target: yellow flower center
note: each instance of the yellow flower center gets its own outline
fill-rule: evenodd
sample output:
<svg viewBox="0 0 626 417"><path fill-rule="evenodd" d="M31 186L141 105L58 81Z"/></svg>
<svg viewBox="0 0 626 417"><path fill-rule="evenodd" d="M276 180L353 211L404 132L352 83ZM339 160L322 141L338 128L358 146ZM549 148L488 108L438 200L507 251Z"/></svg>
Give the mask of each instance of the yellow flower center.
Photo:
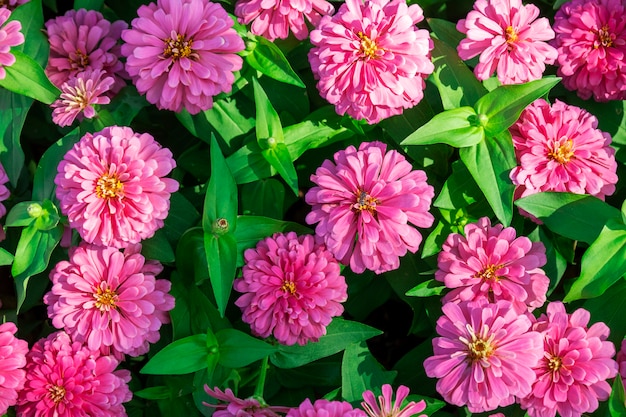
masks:
<svg viewBox="0 0 626 417"><path fill-rule="evenodd" d="M477 339L468 345L469 351L468 357L470 361L475 362L480 360L491 356L494 350L493 346L487 341L481 339Z"/></svg>
<svg viewBox="0 0 626 417"><path fill-rule="evenodd" d="M66 392L65 388L61 386L55 385L48 387L49 398L56 404L57 404L63 400L65 396Z"/></svg>
<svg viewBox="0 0 626 417"><path fill-rule="evenodd" d="M613 35L610 33L608 25L605 25L600 29L597 31L598 41L594 43L594 48L597 49L601 46L606 47L611 47L613 44Z"/></svg>
<svg viewBox="0 0 626 417"><path fill-rule="evenodd" d="M361 41L359 52L363 55L365 59L371 59L376 58L376 52L380 49L375 42L362 32L358 32L357 35Z"/></svg>
<svg viewBox="0 0 626 417"><path fill-rule="evenodd" d="M496 345L494 342L495 335L489 335L489 330L488 326L484 325L481 331L477 333L469 323L465 325L469 338L467 338L462 336L458 339L467 346L467 361L473 364L473 363L480 362L487 359L495 353L496 349Z"/></svg>
<svg viewBox="0 0 626 417"><path fill-rule="evenodd" d="M379 200L371 196L367 192L360 190L356 193L357 201L353 206L356 210L361 211L366 210L373 214L376 210L376 206L381 202Z"/></svg>
<svg viewBox="0 0 626 417"><path fill-rule="evenodd" d="M95 306L101 311L109 311L112 309L116 309L116 304L118 300L118 295L114 291L109 288L105 286L104 290L100 287L96 288L95 293L93 294L95 301L96 299Z"/></svg>
<svg viewBox="0 0 626 417"><path fill-rule="evenodd" d="M166 59L171 57L173 61L183 58L191 56L194 52L192 48L193 39L188 39L190 40L185 39L183 35L178 34L175 38L169 38L165 39L165 46L163 55Z"/></svg>
<svg viewBox="0 0 626 417"><path fill-rule="evenodd" d="M511 44L517 41L518 37L518 35L514 28L512 26L508 26L505 31L505 37L507 44Z"/></svg>
<svg viewBox="0 0 626 417"><path fill-rule="evenodd" d="M115 198L120 195L123 191L123 183L115 175L109 176L108 174L104 174L97 180L95 189L96 197L104 199Z"/></svg>
<svg viewBox="0 0 626 417"><path fill-rule="evenodd" d="M558 371L562 366L562 359L557 356L553 356L555 357L551 357L548 361L548 369L553 373Z"/></svg>
<svg viewBox="0 0 626 417"><path fill-rule="evenodd" d="M294 282L292 281L284 281L282 286L281 289L283 291L292 295L295 295L296 293L296 286Z"/></svg>
<svg viewBox="0 0 626 417"><path fill-rule="evenodd" d="M573 145L573 141L570 139L568 139L552 149L549 150L548 154L548 158L557 162L562 165L568 163L574 156Z"/></svg>
<svg viewBox="0 0 626 417"><path fill-rule="evenodd" d="M76 50L75 53L75 58L69 58L70 63L71 67L75 68L84 69L88 67L89 65L89 57L84 53L80 50Z"/></svg>
<svg viewBox="0 0 626 417"><path fill-rule="evenodd" d="M500 277L497 275L497 271L503 266L501 265L495 265L491 264L486 267L482 270L474 275L473 277L482 279L486 281L499 281Z"/></svg>

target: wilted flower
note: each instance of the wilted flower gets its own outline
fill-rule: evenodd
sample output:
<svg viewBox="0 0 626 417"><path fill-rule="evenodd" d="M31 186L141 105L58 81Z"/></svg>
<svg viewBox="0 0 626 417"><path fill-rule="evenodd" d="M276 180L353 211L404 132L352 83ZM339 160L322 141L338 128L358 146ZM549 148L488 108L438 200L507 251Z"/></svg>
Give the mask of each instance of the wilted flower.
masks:
<svg viewBox="0 0 626 417"><path fill-rule="evenodd" d="M388 384L382 385L382 394L376 398L373 392L368 390L363 393L364 400L361 404L369 417L407 417L416 416L426 409L426 404L424 400L418 402L410 401L403 408L402 403L409 393L409 389L404 385L399 386L396 395L395 402L393 399L393 388ZM424 413L417 417L427 417Z"/></svg>
<svg viewBox="0 0 626 417"><path fill-rule="evenodd" d="M310 180L317 185L307 192L305 199L313 208L306 218L308 224L318 223L315 230L316 234L323 239L328 248L340 262L350 266L354 272L360 273L367 269L380 273L399 268L399 256L404 256L407 251L416 252L423 237L413 225L424 228L430 227L435 219L428 211L434 194L433 187L427 184L425 172L414 169L401 154L394 150L386 152L386 145L379 142L361 143L358 150L352 146L334 154L334 162L326 159Z"/></svg>
<svg viewBox="0 0 626 417"><path fill-rule="evenodd" d="M216 399L228 403L216 405L204 402L203 405L217 409L213 412L213 417L277 417L281 416L276 412L285 413L290 409L286 407L269 406L262 404L256 398L241 399L235 396L229 387L223 392L217 387L211 389L205 384L204 389L207 394Z"/></svg>
<svg viewBox="0 0 626 417"><path fill-rule="evenodd" d="M542 337L538 332L530 331L532 323L527 314L519 314L507 300L489 304L485 298L475 302L447 303L442 307L444 315L438 319L436 329L440 337L435 337L433 341L434 356L427 358L424 363L426 375L438 378L436 389L448 403L460 406L467 405L471 413L488 411L514 403L516 397L523 397L530 393L532 384L535 379L534 367L542 357Z"/></svg>
<svg viewBox="0 0 626 417"><path fill-rule="evenodd" d="M7 411L9 407L16 404L18 397L18 392L23 388L25 379L25 372L23 369L26 364L26 355L28 352L28 346L27 342L15 337L18 328L11 322L0 324L0 415L4 415Z"/></svg>
<svg viewBox="0 0 626 417"><path fill-rule="evenodd" d="M169 195L178 189L178 183L174 179L164 178L176 166L170 150L161 147L149 133L138 134L128 127L111 126L93 134L88 133L68 152L58 166L58 173L55 178L56 192L63 213L67 215L71 227L76 229L82 238L89 243L121 248L153 236L156 230L162 227L169 210Z"/></svg>
<svg viewBox="0 0 626 417"><path fill-rule="evenodd" d="M243 40L232 27L234 23L220 4L202 0L158 0L157 2L141 6L138 10L138 18L132 19L132 28L123 32L122 37L126 43L122 47L123 54L127 57L126 68L140 94L146 94L147 100L159 108L179 112L184 108L190 113L194 114L213 107L213 96L223 92L230 92L234 81L234 72L242 68L242 58L236 54L245 49Z"/></svg>
<svg viewBox="0 0 626 417"><path fill-rule="evenodd" d="M0 8L0 79L4 79L6 76L6 72L5 68L14 64L16 60L15 56L10 51L12 47L24 43L24 36L20 31L22 28L20 21L16 20L6 23L12 12L7 8Z"/></svg>
<svg viewBox="0 0 626 417"><path fill-rule="evenodd" d="M235 280L234 289L244 294L234 303L243 310L243 321L249 324L254 334L264 338L272 335L281 343L287 345L299 344L303 345L310 341L318 341L320 337L326 334L326 329L333 317L341 315L343 311L342 302L347 300L347 286L344 278L340 273L339 264L324 245L316 244L313 235L297 236L295 232L284 234L278 233L259 242L254 249L249 249L244 252L245 265L242 272L243 276Z"/></svg>
<svg viewBox="0 0 626 417"><path fill-rule="evenodd" d="M606 340L609 334L609 328L603 323L596 323L588 328L591 313L581 308L568 315L562 302L551 302L547 308L547 313L540 317L532 328L543 335L543 357L535 367L536 379L532 387L532 392L526 396L521 396L521 406L532 417L554 417L557 412L564 417L579 417L585 413L591 413L597 409L600 401L608 399L612 388L606 380L615 377L618 373L618 365L613 358L616 349L611 342Z"/></svg>
<svg viewBox="0 0 626 417"><path fill-rule="evenodd" d="M422 8L415 4L408 7L404 0L373 0L365 2L358 0L346 0L334 16L324 16L315 30L311 32L310 39L314 46L309 53L309 59L314 76L318 80L317 87L322 97L335 106L337 113L342 115L346 113L356 119L364 119L369 123L376 123L383 119L402 113L404 109L413 107L423 98L424 80L434 69L429 55L434 46L427 30L417 29L416 24L423 20Z"/></svg>
<svg viewBox="0 0 626 417"><path fill-rule="evenodd" d="M555 15L554 29L556 37L553 43L558 48L558 75L562 77L564 86L570 90L574 90L583 100L593 96L596 101L621 100L626 99L626 5L623 0L572 0L562 5Z"/></svg>
<svg viewBox="0 0 626 417"><path fill-rule="evenodd" d="M70 261L60 261L51 272L52 288L44 297L44 301L48 306L48 315L56 328L63 329L76 341L86 344L90 350L99 350L105 355L111 354L122 361L125 353L135 357L149 351L149 343L154 343L160 339L159 330L162 324L169 322L168 311L174 307L174 298L168 293L172 284L167 280L154 278L164 269L159 262L147 260L139 253L141 245L131 245L122 252L116 248L97 246L81 243L80 246L70 249Z"/></svg>
<svg viewBox="0 0 626 417"><path fill-rule="evenodd" d="M501 84L523 83L541 78L547 64L553 64L557 56L556 49L545 42L554 38L554 33L547 18L538 18L540 11L534 4L523 5L521 0L502 1L498 0L477 0L474 4L474 10L470 11L466 18L458 21L456 29L466 35L457 48L460 57L464 60L480 55L479 62L473 71L480 81L489 78L495 71Z"/></svg>
<svg viewBox="0 0 626 417"><path fill-rule="evenodd" d="M368 417L361 409L353 409L349 402L341 401L330 401L323 399L317 399L314 404L307 398L296 408L292 408L286 416L287 417Z"/></svg>

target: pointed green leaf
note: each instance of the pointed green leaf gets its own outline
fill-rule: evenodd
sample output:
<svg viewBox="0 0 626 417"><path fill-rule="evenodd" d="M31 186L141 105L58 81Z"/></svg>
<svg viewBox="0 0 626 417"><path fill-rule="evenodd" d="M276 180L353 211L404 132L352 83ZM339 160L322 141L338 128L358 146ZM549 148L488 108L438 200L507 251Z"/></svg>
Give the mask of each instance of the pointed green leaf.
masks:
<svg viewBox="0 0 626 417"><path fill-rule="evenodd" d="M342 396L344 400L349 402L362 401L364 392L375 387L382 387L383 384L391 384L396 376L397 372L393 371L386 371L384 367L372 356L365 342L349 344L344 353L341 366L342 382Z"/></svg>
<svg viewBox="0 0 626 417"><path fill-rule="evenodd" d="M237 268L237 244L232 233L223 234L218 236L212 233L204 233L204 243L210 279L219 312L223 318L231 291Z"/></svg>
<svg viewBox="0 0 626 417"><path fill-rule="evenodd" d="M254 95L256 111L256 136L260 146L264 148L262 141L269 141L272 137L276 143L284 143L284 138L283 131L280 119L277 113L270 102L265 92L260 85L256 78L253 78Z"/></svg>
<svg viewBox="0 0 626 417"><path fill-rule="evenodd" d="M25 39L24 43L13 48L13 50L17 50L22 52L35 60L39 65L44 66L47 64L49 52L49 42L43 30L44 26L44 18L41 0L31 0L14 9L7 21L19 20L22 26L20 32L24 35Z"/></svg>
<svg viewBox="0 0 626 417"><path fill-rule="evenodd" d="M467 168L461 161L457 160L452 163L452 173L447 179L433 205L437 207L452 210L465 207L479 200L482 196L480 189L472 177Z"/></svg>
<svg viewBox="0 0 626 417"><path fill-rule="evenodd" d="M440 296L443 291L447 288L443 283L434 279L430 279L419 284L405 293L408 296L423 297Z"/></svg>
<svg viewBox="0 0 626 417"><path fill-rule="evenodd" d="M477 124L479 123L476 112L470 107L463 107L454 109L447 110L434 116L429 122L410 135L401 142L402 145L420 145L440 143L444 143L456 147L463 147L472 146L484 140L484 129Z"/></svg>
<svg viewBox="0 0 626 417"><path fill-rule="evenodd" d="M246 366L275 352L278 348L261 340L235 329L224 329L216 333L220 354L219 363L223 366L231 368L240 368Z"/></svg>
<svg viewBox="0 0 626 417"><path fill-rule="evenodd" d="M74 0L74 9L78 10L82 8L89 10L95 10L97 11L101 9L104 3L104 0Z"/></svg>
<svg viewBox="0 0 626 417"><path fill-rule="evenodd" d="M287 146L283 143L278 143L274 148L268 149L264 149L262 152L263 157L272 165L285 181L297 197L299 191L298 184L297 174Z"/></svg>
<svg viewBox="0 0 626 417"><path fill-rule="evenodd" d="M592 322L603 322L609 327L610 333L607 339L616 345L619 346L626 335L626 320L624 320L624 311L626 311L626 280L621 279L612 286L601 296L585 300L582 307L591 312Z"/></svg>
<svg viewBox="0 0 626 417"><path fill-rule="evenodd" d="M0 80L0 86L14 92L40 101L46 104L50 104L60 96L60 90L50 82L45 73L43 68L33 59L21 52L16 50L11 52L16 57L16 61L13 65L4 67L6 71L6 77Z"/></svg>
<svg viewBox="0 0 626 417"><path fill-rule="evenodd" d="M156 260L162 263L171 263L175 261L175 255L172 246L168 240L163 229L158 229L152 238L143 240L141 252L146 259Z"/></svg>
<svg viewBox="0 0 626 417"><path fill-rule="evenodd" d="M282 82L304 88L306 86L294 71L282 52L275 44L260 36L256 36L256 44L252 52L244 57L247 63L253 68L270 77Z"/></svg>
<svg viewBox="0 0 626 417"><path fill-rule="evenodd" d="M0 266L2 266L11 265L14 259L14 256L5 249L4 248L0 248Z"/></svg>
<svg viewBox="0 0 626 417"><path fill-rule="evenodd" d="M456 28L456 24L452 22L441 19L435 18L428 18L427 21L432 31L436 36L439 39L444 42L449 46L455 48L465 36L463 33L459 32Z"/></svg>
<svg viewBox="0 0 626 417"><path fill-rule="evenodd" d="M205 233L213 233L214 223L219 219L225 219L228 223L228 230L232 232L236 227L236 220L238 208L237 191L237 187L223 156L216 139L212 136L210 149L211 167L211 175L207 186L204 203L204 208L202 224Z"/></svg>
<svg viewBox="0 0 626 417"><path fill-rule="evenodd" d="M32 99L12 92L5 89L0 88L0 162L4 168L10 180L11 184L15 187L22 170L24 168L25 156L21 146L21 134L24 123L29 110L33 102Z"/></svg>
<svg viewBox="0 0 626 417"><path fill-rule="evenodd" d="M65 155L74 145L80 139L79 128L75 128L48 148L40 159L33 181L33 199L38 200L51 199L55 198L55 188L54 179L57 174L57 169L58 165Z"/></svg>
<svg viewBox="0 0 626 417"><path fill-rule="evenodd" d="M624 387L621 376L618 374L614 381L608 402L609 410L611 414L611 417L622 417L626 415L626 397Z"/></svg>
<svg viewBox="0 0 626 417"><path fill-rule="evenodd" d="M162 375L178 375L190 373L198 371L207 367L207 359L211 353L210 349L207 346L207 336L204 334L198 334L177 340L166 346L160 351L152 357L140 371L141 374Z"/></svg>

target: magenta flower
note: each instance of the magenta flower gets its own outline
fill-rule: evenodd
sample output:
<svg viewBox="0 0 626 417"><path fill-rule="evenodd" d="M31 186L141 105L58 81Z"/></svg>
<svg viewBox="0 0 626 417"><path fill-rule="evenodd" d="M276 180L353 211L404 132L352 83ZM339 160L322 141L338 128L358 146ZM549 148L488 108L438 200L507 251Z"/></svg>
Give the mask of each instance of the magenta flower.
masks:
<svg viewBox="0 0 626 417"><path fill-rule="evenodd" d="M626 5L623 0L572 0L562 5L555 15L554 29L556 37L553 43L558 49L558 75L562 77L564 86L570 90L576 91L581 98L587 99L593 96L596 101L622 100L626 99Z"/></svg>
<svg viewBox="0 0 626 417"><path fill-rule="evenodd" d="M460 57L465 61L480 54L479 62L473 71L479 80L486 80L496 71L500 83L505 84L523 83L541 78L547 64L553 64L557 56L557 50L545 42L554 38L554 33L547 18L538 18L540 11L534 4L522 5L522 0L476 0L473 10L469 12L466 18L458 21L456 29L466 35L457 48Z"/></svg>
<svg viewBox="0 0 626 417"><path fill-rule="evenodd" d="M15 56L10 52L12 47L24 43L24 36L20 31L22 28L20 21L16 20L6 23L12 12L7 8L0 8L0 35L0 79L4 79L6 76L6 72L5 68L14 64L16 60Z"/></svg>
<svg viewBox="0 0 626 417"><path fill-rule="evenodd" d="M124 79L127 77L122 63L119 59L121 55L119 41L122 30L127 27L126 22L119 20L112 23L105 19L101 13L91 10L68 10L63 16L59 16L46 22L46 30L50 44L50 53L46 73L53 84L60 88L73 77L84 70L103 70L106 75L113 78L114 82L110 89L113 95L126 85Z"/></svg>
<svg viewBox="0 0 626 417"><path fill-rule="evenodd" d="M255 398L242 399L238 398L233 394L232 390L228 388L223 392L217 387L211 389L205 384L204 389L207 394L216 399L228 403L217 405L203 402L203 405L217 409L213 412L213 417L279 417L279 413L285 413L289 411L289 407L271 406L262 404Z"/></svg>
<svg viewBox="0 0 626 417"><path fill-rule="evenodd" d="M624 385L626 386L626 339L624 339L621 344L620 350L617 354L616 359L618 364L620 376L621 376L623 384Z"/></svg>
<svg viewBox="0 0 626 417"><path fill-rule="evenodd" d="M358 151L352 146L334 154L334 162L326 160L310 179L317 185L306 192L305 201L312 206L312 211L305 217L308 224L318 223L315 230L316 234L323 239L327 247L341 263L349 265L354 272L360 273L367 269L380 273L399 268L399 256L404 256L407 251L416 252L423 237L413 225L424 228L430 227L435 219L428 211L435 191L426 181L426 174L420 170L413 170L411 165L401 154L394 150L386 152L386 145L379 142L361 143Z"/></svg>
<svg viewBox="0 0 626 417"><path fill-rule="evenodd" d="M168 311L174 307L174 298L168 294L171 284L168 280L154 278L164 269L159 262L147 260L139 253L141 245L131 245L122 252L115 248L82 244L70 250L70 260L59 262L51 272L52 289L44 297L44 302L48 307L48 315L56 328L65 330L75 341L83 343L91 350L100 350L104 356L111 354L122 361L125 353L135 357L149 351L149 343L154 343L160 339L159 329L163 323L169 323Z"/></svg>
<svg viewBox="0 0 626 417"><path fill-rule="evenodd" d="M492 226L488 217L482 217L477 223L467 224L464 229L465 236L455 233L450 234L444 243L438 257L438 268L434 277L453 290L443 297L442 302L472 301L484 298L491 302L502 300L511 301L520 313L542 306L546 300L546 295L549 285L549 279L541 268L547 262L544 244L540 242L532 242L525 236L516 237L516 230L511 227L504 228L501 224Z"/></svg>
<svg viewBox="0 0 626 417"><path fill-rule="evenodd" d="M286 234L278 233L259 242L254 249L249 249L244 252L245 264L242 271L243 276L235 280L234 289L244 294L234 302L243 312L242 320L250 325L253 334L265 338L273 334L280 343L287 345L299 344L303 345L310 341L316 341L326 333L326 329L333 317L341 315L343 311L342 302L347 300L347 286L344 278L340 273L339 264L324 245L316 244L313 235L297 236L294 231Z"/></svg>
<svg viewBox="0 0 626 417"><path fill-rule="evenodd" d="M547 313L539 317L532 329L543 334L544 354L535 368L536 380L529 395L521 397L521 406L532 417L554 417L557 412L563 417L579 417L584 413L590 413L597 409L600 401L608 399L612 388L606 380L615 377L618 372L617 362L611 358L615 355L615 346L607 340L609 329L604 323L596 323L587 328L591 313L581 308L568 315L562 302L550 302L547 308Z"/></svg>
<svg viewBox="0 0 626 417"><path fill-rule="evenodd" d="M62 212L67 215L71 227L76 229L84 240L90 243L121 248L153 236L156 230L162 227L169 210L169 195L178 190L178 183L174 179L164 178L176 166L170 150L161 147L149 133L138 134L127 127L111 126L93 134L87 133L65 156L58 167L58 173L55 179L57 197L61 203Z"/></svg>
<svg viewBox="0 0 626 417"><path fill-rule="evenodd" d="M489 304L484 298L476 302L447 303L443 305L443 315L438 319L436 329L440 337L435 337L433 341L434 356L427 358L424 363L426 374L430 377L439 378L436 385L437 390L447 402L459 406L467 405L472 413L494 410L498 407L512 404L516 397L523 397L529 394L535 377L533 368L542 357L542 338L539 333L530 330L532 323L527 314L520 314L507 300Z"/></svg>
<svg viewBox="0 0 626 417"><path fill-rule="evenodd" d="M314 404L307 398L296 408L292 408L285 417L368 417L361 409L353 409L349 402L341 401L330 401L323 399L317 399Z"/></svg>
<svg viewBox="0 0 626 417"><path fill-rule="evenodd" d="M17 7L30 1L31 0L0 0L0 7L4 8L8 8L9 10L13 10Z"/></svg>
<svg viewBox="0 0 626 417"><path fill-rule="evenodd" d="M361 404L363 408L369 417L407 417L416 416L426 409L426 404L424 400L418 402L410 401L403 408L402 404L409 393L409 389L404 385L399 386L397 391L395 401L393 399L393 388L388 384L382 385L382 394L376 398L372 391L368 390L363 393L364 400ZM428 417L424 414L421 414L417 417Z"/></svg>
<svg viewBox="0 0 626 417"><path fill-rule="evenodd" d="M0 218L4 216L7 211L6 207L1 203L6 200L10 197L10 191L6 185L9 181L8 176L2 164L0 164L0 212Z"/></svg>
<svg viewBox="0 0 626 417"><path fill-rule="evenodd" d="M211 108L213 104L213 96L223 92L229 93L235 78L233 73L242 67L242 58L236 54L245 49L244 42L232 27L234 23L220 4L202 0L158 0L156 4L143 5L138 10L138 17L132 21L132 28L123 32L122 37L126 43L122 47L122 52L127 58L126 68L140 94L146 94L147 100L159 108L180 112L184 107L191 115Z"/></svg>
<svg viewBox="0 0 626 417"><path fill-rule="evenodd" d="M597 129L598 121L593 115L578 107L568 105L558 100L551 106L544 99L539 99L525 109L518 120L510 129L519 165L511 171L510 178L517 187L516 197L521 197L543 191L565 191L580 194L590 194L601 199L613 193L618 179L616 174L617 166L614 155L615 151L610 145L611 141L610 135Z"/></svg>
<svg viewBox="0 0 626 417"><path fill-rule="evenodd" d="M235 6L235 14L238 18L239 23L246 25L252 23L251 32L256 35L262 36L272 41L276 39L286 39L291 31L298 40L303 40L307 38L309 33L308 22L315 27L324 15L332 15L335 9L330 3L324 0L275 0L271 1L263 0L238 0Z"/></svg>
<svg viewBox="0 0 626 417"><path fill-rule="evenodd" d="M17 404L18 392L24 387L25 375L26 355L28 352L28 346L27 342L15 337L18 328L11 322L0 324L0 415L4 415L7 411L9 407Z"/></svg>
<svg viewBox="0 0 626 417"><path fill-rule="evenodd" d="M415 25L424 19L421 8L415 4L408 7L404 0L373 0L365 2L357 0L346 0L334 16L324 16L315 30L311 32L310 39L314 46L308 56L315 77L318 81L317 87L322 97L335 106L337 113L341 115L347 113L355 119L364 119L369 123L376 123L383 119L402 113L404 109L413 107L423 98L424 80L434 69L429 55L434 46L427 30L417 29Z"/></svg>
<svg viewBox="0 0 626 417"><path fill-rule="evenodd" d="M111 356L101 356L99 350L91 350L77 342L73 342L65 332L60 331L36 342L27 356L25 388L19 392L17 415L21 417L50 416L87 416L118 417L127 415L122 403L130 401L132 394L127 385L131 378L129 370L115 370L119 362Z"/></svg>
<svg viewBox="0 0 626 417"><path fill-rule="evenodd" d="M107 76L105 72L101 70L97 70L93 71L89 69L72 77L61 86L61 97L50 105L53 109L52 118L53 122L62 127L71 125L78 116L79 121L85 118L90 119L97 115L94 105L108 104L111 100L106 94L113 85L115 81L113 77Z"/></svg>

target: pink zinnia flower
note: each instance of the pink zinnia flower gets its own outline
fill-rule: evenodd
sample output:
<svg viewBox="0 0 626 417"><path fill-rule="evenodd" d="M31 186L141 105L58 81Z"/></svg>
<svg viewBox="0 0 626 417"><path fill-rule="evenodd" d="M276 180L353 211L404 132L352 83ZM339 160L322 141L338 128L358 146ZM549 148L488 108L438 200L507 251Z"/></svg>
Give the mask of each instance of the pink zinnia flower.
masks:
<svg viewBox="0 0 626 417"><path fill-rule="evenodd" d="M277 417L281 416L276 412L285 413L289 411L289 407L270 406L261 403L256 398L241 399L235 396L229 387L223 392L217 387L211 389L205 384L204 389L207 394L216 399L228 403L217 405L203 402L203 405L217 409L213 412L213 417Z"/></svg>
<svg viewBox="0 0 626 417"><path fill-rule="evenodd" d="M521 197L543 191L565 191L580 194L590 194L601 199L613 193L618 179L616 173L617 167L610 135L597 129L598 121L595 116L580 108L568 105L558 100L551 106L544 99L539 99L525 109L518 120L510 129L519 166L511 170L510 177L514 184L519 186L515 197Z"/></svg>
<svg viewBox="0 0 626 417"><path fill-rule="evenodd" d="M12 10L21 5L26 3L30 1L31 0L0 0L0 7L5 8L9 8L7 9Z"/></svg>
<svg viewBox="0 0 626 417"><path fill-rule="evenodd" d="M547 308L547 313L540 317L532 328L543 335L543 356L535 368L536 380L528 396L520 396L522 408L526 410L530 417L554 417L558 411L560 417L579 417L584 413L591 413L599 407L598 401L603 401L609 398L611 387L606 379L615 377L618 372L618 365L612 358L615 353L615 346L607 340L609 329L604 323L596 323L589 327L590 313L581 307L569 316L561 302L551 302Z"/></svg>
<svg viewBox="0 0 626 417"><path fill-rule="evenodd" d="M72 341L65 332L59 331L36 343L27 355L26 380L24 388L19 394L17 409L17 415L24 417L47 416L87 416L118 417L127 415L122 403L130 401L133 396L127 385L131 378L129 370L115 370L119 363L113 356L101 356L99 350L91 350L80 343Z"/></svg>
<svg viewBox="0 0 626 417"><path fill-rule="evenodd" d="M334 105L338 114L348 114L356 119L364 119L369 123L376 123L383 119L402 113L404 109L413 107L423 98L424 80L434 69L429 55L434 46L427 30L417 29L416 24L424 19L422 9L416 4L408 6L404 0L373 0L365 2L358 0L346 0L334 16L324 16L315 30L311 32L310 39L314 46L308 56L321 96Z"/></svg>
<svg viewBox="0 0 626 417"><path fill-rule="evenodd" d="M110 99L106 94L115 82L114 78L106 75L105 71L99 70L93 71L89 69L72 77L61 86L61 97L50 105L53 109L52 118L53 122L62 127L71 125L78 116L79 121L83 118L91 119L96 115L96 111L93 106L95 105L108 104Z"/></svg>
<svg viewBox="0 0 626 417"><path fill-rule="evenodd" d="M158 0L156 4L143 5L137 11L139 17L132 20L132 28L123 32L122 37L126 43L122 47L122 52L127 58L126 68L140 94L146 94L147 100L159 108L180 112L184 107L191 115L211 108L213 104L213 96L223 92L230 93L234 79L234 72L242 68L242 58L236 54L245 49L243 40L232 27L234 23L220 4L204 0Z"/></svg>
<svg viewBox="0 0 626 417"><path fill-rule="evenodd" d="M480 54L479 62L473 71L480 81L489 78L495 71L501 84L523 83L541 78L547 64L553 64L557 56L557 50L545 42L554 38L554 33L547 18L538 18L540 11L534 4L522 5L522 0L477 0L474 4L474 10L470 11L466 18L458 21L456 29L466 35L457 48L460 57L465 61Z"/></svg>
<svg viewBox="0 0 626 417"><path fill-rule="evenodd" d="M335 9L330 3L324 0L275 0L271 1L263 0L238 0L235 6L235 14L238 18L239 23L246 25L252 23L251 32L256 35L262 36L272 41L276 39L286 39L291 31L298 40L303 40L308 37L309 31L306 21L315 27L324 15L332 15Z"/></svg>
<svg viewBox="0 0 626 417"><path fill-rule="evenodd" d="M46 73L53 84L60 88L68 81L79 73L88 69L95 70L102 70L115 80L111 88L112 94L117 93L125 84L126 74L122 63L119 59L121 55L119 41L122 30L127 27L126 22L119 20L112 23L105 19L101 13L91 10L79 9L81 10L69 10L63 15L47 21L45 25L50 44L50 53Z"/></svg>
<svg viewBox="0 0 626 417"><path fill-rule="evenodd" d="M415 254L423 238L416 228L408 223L424 228L430 227L435 219L428 211L435 191L426 181L426 174L420 170L415 170L401 154L394 150L386 152L386 145L379 142L361 143L358 151L352 146L334 154L334 162L325 160L310 180L317 185L306 192L305 201L312 206L312 211L305 217L308 224L319 223L315 230L338 260L344 264L349 265L354 272L360 273L367 269L380 273L399 268L399 256L404 256L407 250Z"/></svg>
<svg viewBox="0 0 626 417"><path fill-rule="evenodd" d="M310 341L316 341L326 333L326 329L333 317L341 315L343 311L342 302L347 300L347 286L344 278L340 273L340 265L324 245L316 244L313 235L297 236L294 231L286 234L278 233L259 242L254 249L249 249L244 252L245 264L242 271L243 276L235 280L234 289L244 294L234 303L243 310L243 321L250 325L253 334L266 338L272 334L281 343L287 345L299 344L303 345Z"/></svg>
<svg viewBox="0 0 626 417"><path fill-rule="evenodd" d="M93 134L87 132L65 156L58 166L58 173L55 179L56 193L63 213L67 215L71 227L76 229L84 240L90 243L121 248L153 236L156 230L162 227L169 210L169 196L178 189L178 183L174 179L164 178L176 166L170 150L161 147L149 133L138 134L128 127L111 126Z"/></svg>
<svg viewBox="0 0 626 417"><path fill-rule="evenodd" d="M453 290L443 296L442 303L477 300L484 297L490 302L501 300L511 301L520 312L540 307L544 304L550 281L541 268L547 262L544 244L540 242L532 242L525 236L517 237L515 229L511 227L504 228L501 224L492 226L489 218L483 217L475 223L467 224L464 229L465 236L455 233L450 234L444 243L438 257L438 268L434 277Z"/></svg>
<svg viewBox="0 0 626 417"><path fill-rule="evenodd" d="M0 164L0 212L0 218L4 216L7 211L6 207L1 203L6 200L10 197L10 191L6 185L9 181L8 176L2 164Z"/></svg>
<svg viewBox="0 0 626 417"><path fill-rule="evenodd" d="M9 407L17 404L18 392L23 388L26 374L23 369L26 364L26 355L28 352L28 346L27 342L15 337L18 328L11 322L0 324L0 415L4 415L7 411Z"/></svg>
<svg viewBox="0 0 626 417"><path fill-rule="evenodd" d="M616 359L618 364L619 370L620 375L622 379L623 385L626 386L626 339L624 339L621 344L620 350L617 354Z"/></svg>
<svg viewBox="0 0 626 417"><path fill-rule="evenodd" d="M10 52L11 47L23 44L25 39L23 35L20 31L22 28L20 21L14 20L5 24L12 12L7 8L0 8L0 35L0 79L4 79L6 76L6 72L5 68L14 64L16 60L15 56Z"/></svg>
<svg viewBox="0 0 626 417"><path fill-rule="evenodd" d="M485 299L475 302L447 303L442 307L444 315L438 319L436 329L440 336L433 339L434 356L427 358L424 363L426 374L430 377L439 378L436 385L437 390L447 402L459 406L467 405L472 413L494 410L498 407L512 404L516 397L523 397L529 394L535 377L534 367L542 357L542 338L539 333L531 330L532 322L528 315L519 313L508 301L499 301L495 303L488 303Z"/></svg>
<svg viewBox="0 0 626 417"><path fill-rule="evenodd" d="M287 417L368 417L361 409L353 409L349 402L341 401L330 401L323 399L317 399L314 404L307 398L296 408L292 408L286 416Z"/></svg>
<svg viewBox="0 0 626 417"><path fill-rule="evenodd" d="M562 5L555 15L554 29L556 37L553 43L558 48L558 75L562 77L564 86L570 90L574 90L583 100L593 96L596 101L626 100L626 3L622 0L572 0Z"/></svg>
<svg viewBox="0 0 626 417"><path fill-rule="evenodd" d="M407 417L416 416L426 409L426 404L424 400L418 402L410 401L403 408L402 404L409 393L409 389L404 385L399 386L394 401L393 396L393 388L388 384L382 385L382 394L376 398L372 391L368 390L363 393L364 400L361 404L363 408L369 417ZM421 414L417 417L426 417L426 414Z"/></svg>
<svg viewBox="0 0 626 417"><path fill-rule="evenodd" d="M131 245L122 252L116 248L97 246L81 243L80 246L70 249L70 261L60 261L51 272L52 289L44 297L44 302L48 307L48 315L56 328L65 329L74 341L85 343L90 350L100 350L104 355L111 354L122 361L125 353L135 357L149 351L149 343L154 343L160 339L159 330L162 324L169 322L168 311L174 307L174 298L168 293L172 284L167 280L154 278L164 269L159 262L147 260L139 253L141 245Z"/></svg>

